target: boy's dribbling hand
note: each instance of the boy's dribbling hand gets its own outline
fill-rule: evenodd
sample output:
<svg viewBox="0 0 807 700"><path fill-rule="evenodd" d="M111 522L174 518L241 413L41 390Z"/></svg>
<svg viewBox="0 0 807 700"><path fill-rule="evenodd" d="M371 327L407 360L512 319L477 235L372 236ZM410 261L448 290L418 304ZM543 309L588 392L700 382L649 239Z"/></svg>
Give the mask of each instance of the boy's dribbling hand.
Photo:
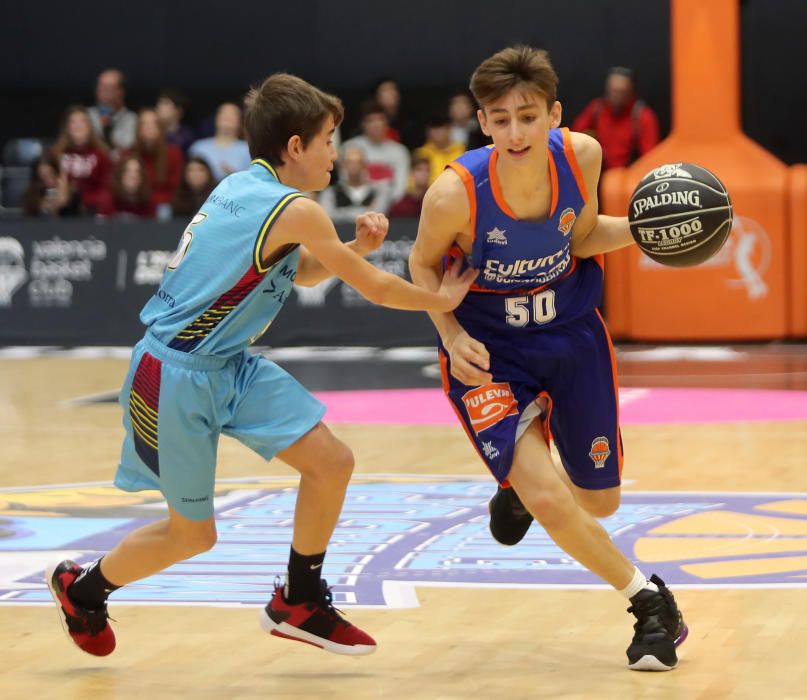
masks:
<svg viewBox="0 0 807 700"><path fill-rule="evenodd" d="M385 215L377 212L368 212L358 216L356 219L355 240L358 251L362 256L379 248L385 239L389 228L389 221Z"/></svg>
<svg viewBox="0 0 807 700"><path fill-rule="evenodd" d="M452 259L444 273L438 294L446 299L446 304L442 311L447 312L453 311L461 302L467 293L471 285L480 271L470 268L461 274L460 273L462 262L461 258Z"/></svg>

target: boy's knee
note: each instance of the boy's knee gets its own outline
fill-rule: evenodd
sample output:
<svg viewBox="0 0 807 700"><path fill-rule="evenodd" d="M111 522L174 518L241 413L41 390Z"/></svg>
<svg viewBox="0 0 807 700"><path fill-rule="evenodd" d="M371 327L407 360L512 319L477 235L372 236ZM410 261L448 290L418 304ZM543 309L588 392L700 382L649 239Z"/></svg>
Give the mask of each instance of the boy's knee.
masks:
<svg viewBox="0 0 807 700"><path fill-rule="evenodd" d="M581 494L579 500L582 507L592 516L598 518L603 518L611 516L618 510L621 500L621 490L618 487L601 491L588 491Z"/></svg>
<svg viewBox="0 0 807 700"><path fill-rule="evenodd" d="M340 482L347 482L351 478L355 464L355 459L352 450L344 443L337 441L337 442L326 466L326 477L338 480Z"/></svg>
<svg viewBox="0 0 807 700"><path fill-rule="evenodd" d="M217 541L217 532L214 524L206 522L197 526L182 529L177 535L177 542L185 557L188 558L211 550L215 545Z"/></svg>

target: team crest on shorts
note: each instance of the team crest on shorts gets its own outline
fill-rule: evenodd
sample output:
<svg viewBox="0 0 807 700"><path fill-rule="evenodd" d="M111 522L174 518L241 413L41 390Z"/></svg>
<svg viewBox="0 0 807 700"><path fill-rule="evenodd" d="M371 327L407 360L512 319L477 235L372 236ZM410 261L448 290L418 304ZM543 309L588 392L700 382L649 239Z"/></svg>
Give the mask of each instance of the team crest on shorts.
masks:
<svg viewBox="0 0 807 700"><path fill-rule="evenodd" d="M594 463L595 469L603 468L607 459L611 453L608 439L604 436L598 436L592 442L589 454Z"/></svg>
<svg viewBox="0 0 807 700"><path fill-rule="evenodd" d="M508 383L491 383L474 389L465 393L462 398L472 426L476 434L491 427L507 417L518 414L518 408L516 400Z"/></svg>
<svg viewBox="0 0 807 700"><path fill-rule="evenodd" d="M560 216L558 229L565 235L568 235L572 229L576 221L576 215L573 209L571 207L564 209Z"/></svg>

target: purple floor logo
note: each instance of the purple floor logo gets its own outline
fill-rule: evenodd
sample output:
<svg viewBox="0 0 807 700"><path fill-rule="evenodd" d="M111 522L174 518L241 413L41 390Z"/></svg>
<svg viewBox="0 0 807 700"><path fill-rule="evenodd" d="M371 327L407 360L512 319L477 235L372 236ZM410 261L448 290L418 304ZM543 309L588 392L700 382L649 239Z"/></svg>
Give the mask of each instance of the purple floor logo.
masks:
<svg viewBox="0 0 807 700"><path fill-rule="evenodd" d="M560 550L536 523L521 544L511 548L499 546L488 533L487 502L495 487L488 478L401 476L359 476L351 486L324 567L324 576L333 588L335 602L342 606L407 607L417 605L416 586L562 587L599 587L605 584ZM656 572L673 586L760 587L802 587L807 585L807 494L655 493L625 492L619 513L601 521L619 547L647 573ZM116 603L224 605L262 605L268 599L274 579L284 572L291 536L296 490L291 482L270 479L220 482L215 503L220 540L213 550L115 593ZM152 492L128 495L105 485L0 490L0 604L42 604L50 599L41 577L46 564L65 557L88 563L130 531L163 515L162 505Z"/></svg>

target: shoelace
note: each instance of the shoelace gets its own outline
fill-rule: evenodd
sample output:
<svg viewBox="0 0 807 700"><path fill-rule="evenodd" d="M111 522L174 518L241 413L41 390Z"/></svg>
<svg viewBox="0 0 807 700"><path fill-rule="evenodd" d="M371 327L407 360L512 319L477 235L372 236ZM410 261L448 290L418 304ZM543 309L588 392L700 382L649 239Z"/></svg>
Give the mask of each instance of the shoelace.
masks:
<svg viewBox="0 0 807 700"><path fill-rule="evenodd" d="M333 595L330 587L328 587L326 580L321 580L321 594L319 600L308 604L309 607L314 606L319 606L327 613L336 620L346 626L350 626L351 623L344 619L345 612L333 605ZM275 577L274 582L275 589L282 589L283 584L280 577Z"/></svg>
<svg viewBox="0 0 807 700"><path fill-rule="evenodd" d="M332 616L345 625L351 625L343 617L345 613L333 605L333 595L330 587L327 586L327 582L323 581L322 584L323 591L322 592L321 602L326 611Z"/></svg>
<svg viewBox="0 0 807 700"><path fill-rule="evenodd" d="M68 627L71 631L79 633L88 632L92 635L98 634L105 628L108 620L115 620L109 616L107 606L105 605L97 610L92 610L76 607L76 611L81 615L71 615L65 612L67 620Z"/></svg>

